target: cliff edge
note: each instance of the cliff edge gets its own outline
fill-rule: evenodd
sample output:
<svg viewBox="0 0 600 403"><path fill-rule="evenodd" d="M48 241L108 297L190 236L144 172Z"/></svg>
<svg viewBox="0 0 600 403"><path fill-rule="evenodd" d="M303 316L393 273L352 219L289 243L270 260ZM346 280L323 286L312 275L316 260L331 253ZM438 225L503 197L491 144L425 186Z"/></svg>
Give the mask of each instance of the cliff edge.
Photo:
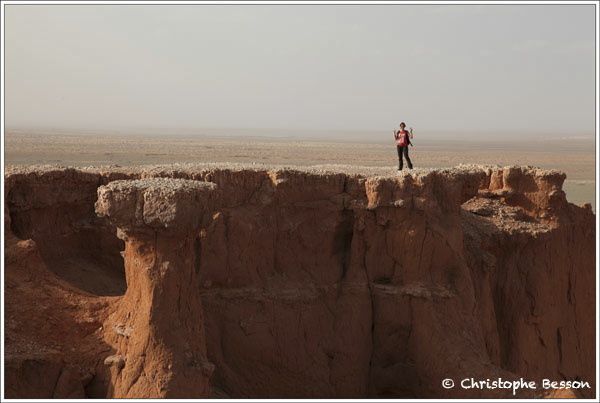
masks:
<svg viewBox="0 0 600 403"><path fill-rule="evenodd" d="M177 398L227 397L244 398L512 398L513 390L457 387L461 379L524 379L541 383L543 379L589 382L591 387L565 391L576 397L595 397L595 216L590 207L569 204L562 189L565 174L529 167L462 166L444 170L416 170L396 175L384 175L317 170L206 165L175 165L171 166L72 168L45 166L7 168L5 179L5 397L22 398L72 397ZM550 390L516 390L518 397L544 397ZM453 379L456 387L443 388L444 379Z"/></svg>

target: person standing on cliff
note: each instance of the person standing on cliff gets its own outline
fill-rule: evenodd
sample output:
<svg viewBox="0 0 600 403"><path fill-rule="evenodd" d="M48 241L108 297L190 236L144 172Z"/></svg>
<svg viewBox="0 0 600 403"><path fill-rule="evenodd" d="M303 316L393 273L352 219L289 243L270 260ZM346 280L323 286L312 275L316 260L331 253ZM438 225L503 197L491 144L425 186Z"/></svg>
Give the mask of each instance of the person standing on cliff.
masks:
<svg viewBox="0 0 600 403"><path fill-rule="evenodd" d="M410 132L404 129L406 126L404 122L401 122L399 126L401 128L398 130L394 130L394 138L396 142L398 158L399 160L399 171L403 169L403 156L406 160L409 168L410 169L414 168L410 159L408 149L409 145L412 146L411 139L413 136L413 131L410 127Z"/></svg>

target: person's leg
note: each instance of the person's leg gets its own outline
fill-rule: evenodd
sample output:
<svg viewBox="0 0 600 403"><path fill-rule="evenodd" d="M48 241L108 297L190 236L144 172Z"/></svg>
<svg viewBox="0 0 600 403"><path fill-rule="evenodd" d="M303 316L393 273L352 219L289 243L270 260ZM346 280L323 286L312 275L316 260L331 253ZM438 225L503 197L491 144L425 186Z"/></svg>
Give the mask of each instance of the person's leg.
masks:
<svg viewBox="0 0 600 403"><path fill-rule="evenodd" d="M402 156L403 150L402 152L403 147L399 146L397 146L397 150L399 162L399 168L397 169L402 170L403 168L403 161Z"/></svg>
<svg viewBox="0 0 600 403"><path fill-rule="evenodd" d="M413 167L411 160L410 161L408 146L405 146L403 152L404 152L404 156L407 162L409 169L412 169Z"/></svg>

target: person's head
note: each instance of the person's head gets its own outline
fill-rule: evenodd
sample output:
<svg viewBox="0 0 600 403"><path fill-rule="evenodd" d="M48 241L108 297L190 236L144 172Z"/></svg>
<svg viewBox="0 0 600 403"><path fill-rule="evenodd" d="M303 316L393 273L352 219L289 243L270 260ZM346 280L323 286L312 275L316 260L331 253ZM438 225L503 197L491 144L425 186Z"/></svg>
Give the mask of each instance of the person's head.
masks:
<svg viewBox="0 0 600 403"><path fill-rule="evenodd" d="M406 127L405 123L403 122L401 122L399 126L402 130Z"/></svg>

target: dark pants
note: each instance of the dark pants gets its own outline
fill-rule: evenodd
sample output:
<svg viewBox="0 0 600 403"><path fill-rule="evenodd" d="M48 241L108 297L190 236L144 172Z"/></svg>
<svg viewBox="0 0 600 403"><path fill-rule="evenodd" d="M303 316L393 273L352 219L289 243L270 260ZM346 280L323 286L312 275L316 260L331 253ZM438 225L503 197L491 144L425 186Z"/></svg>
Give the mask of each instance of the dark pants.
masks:
<svg viewBox="0 0 600 403"><path fill-rule="evenodd" d="M408 146L397 146L397 150L399 162L399 169L402 170L403 168L403 155L406 160L408 165L409 170L410 169L414 168L413 167L412 163L409 157L408 148L410 146L406 145Z"/></svg>

